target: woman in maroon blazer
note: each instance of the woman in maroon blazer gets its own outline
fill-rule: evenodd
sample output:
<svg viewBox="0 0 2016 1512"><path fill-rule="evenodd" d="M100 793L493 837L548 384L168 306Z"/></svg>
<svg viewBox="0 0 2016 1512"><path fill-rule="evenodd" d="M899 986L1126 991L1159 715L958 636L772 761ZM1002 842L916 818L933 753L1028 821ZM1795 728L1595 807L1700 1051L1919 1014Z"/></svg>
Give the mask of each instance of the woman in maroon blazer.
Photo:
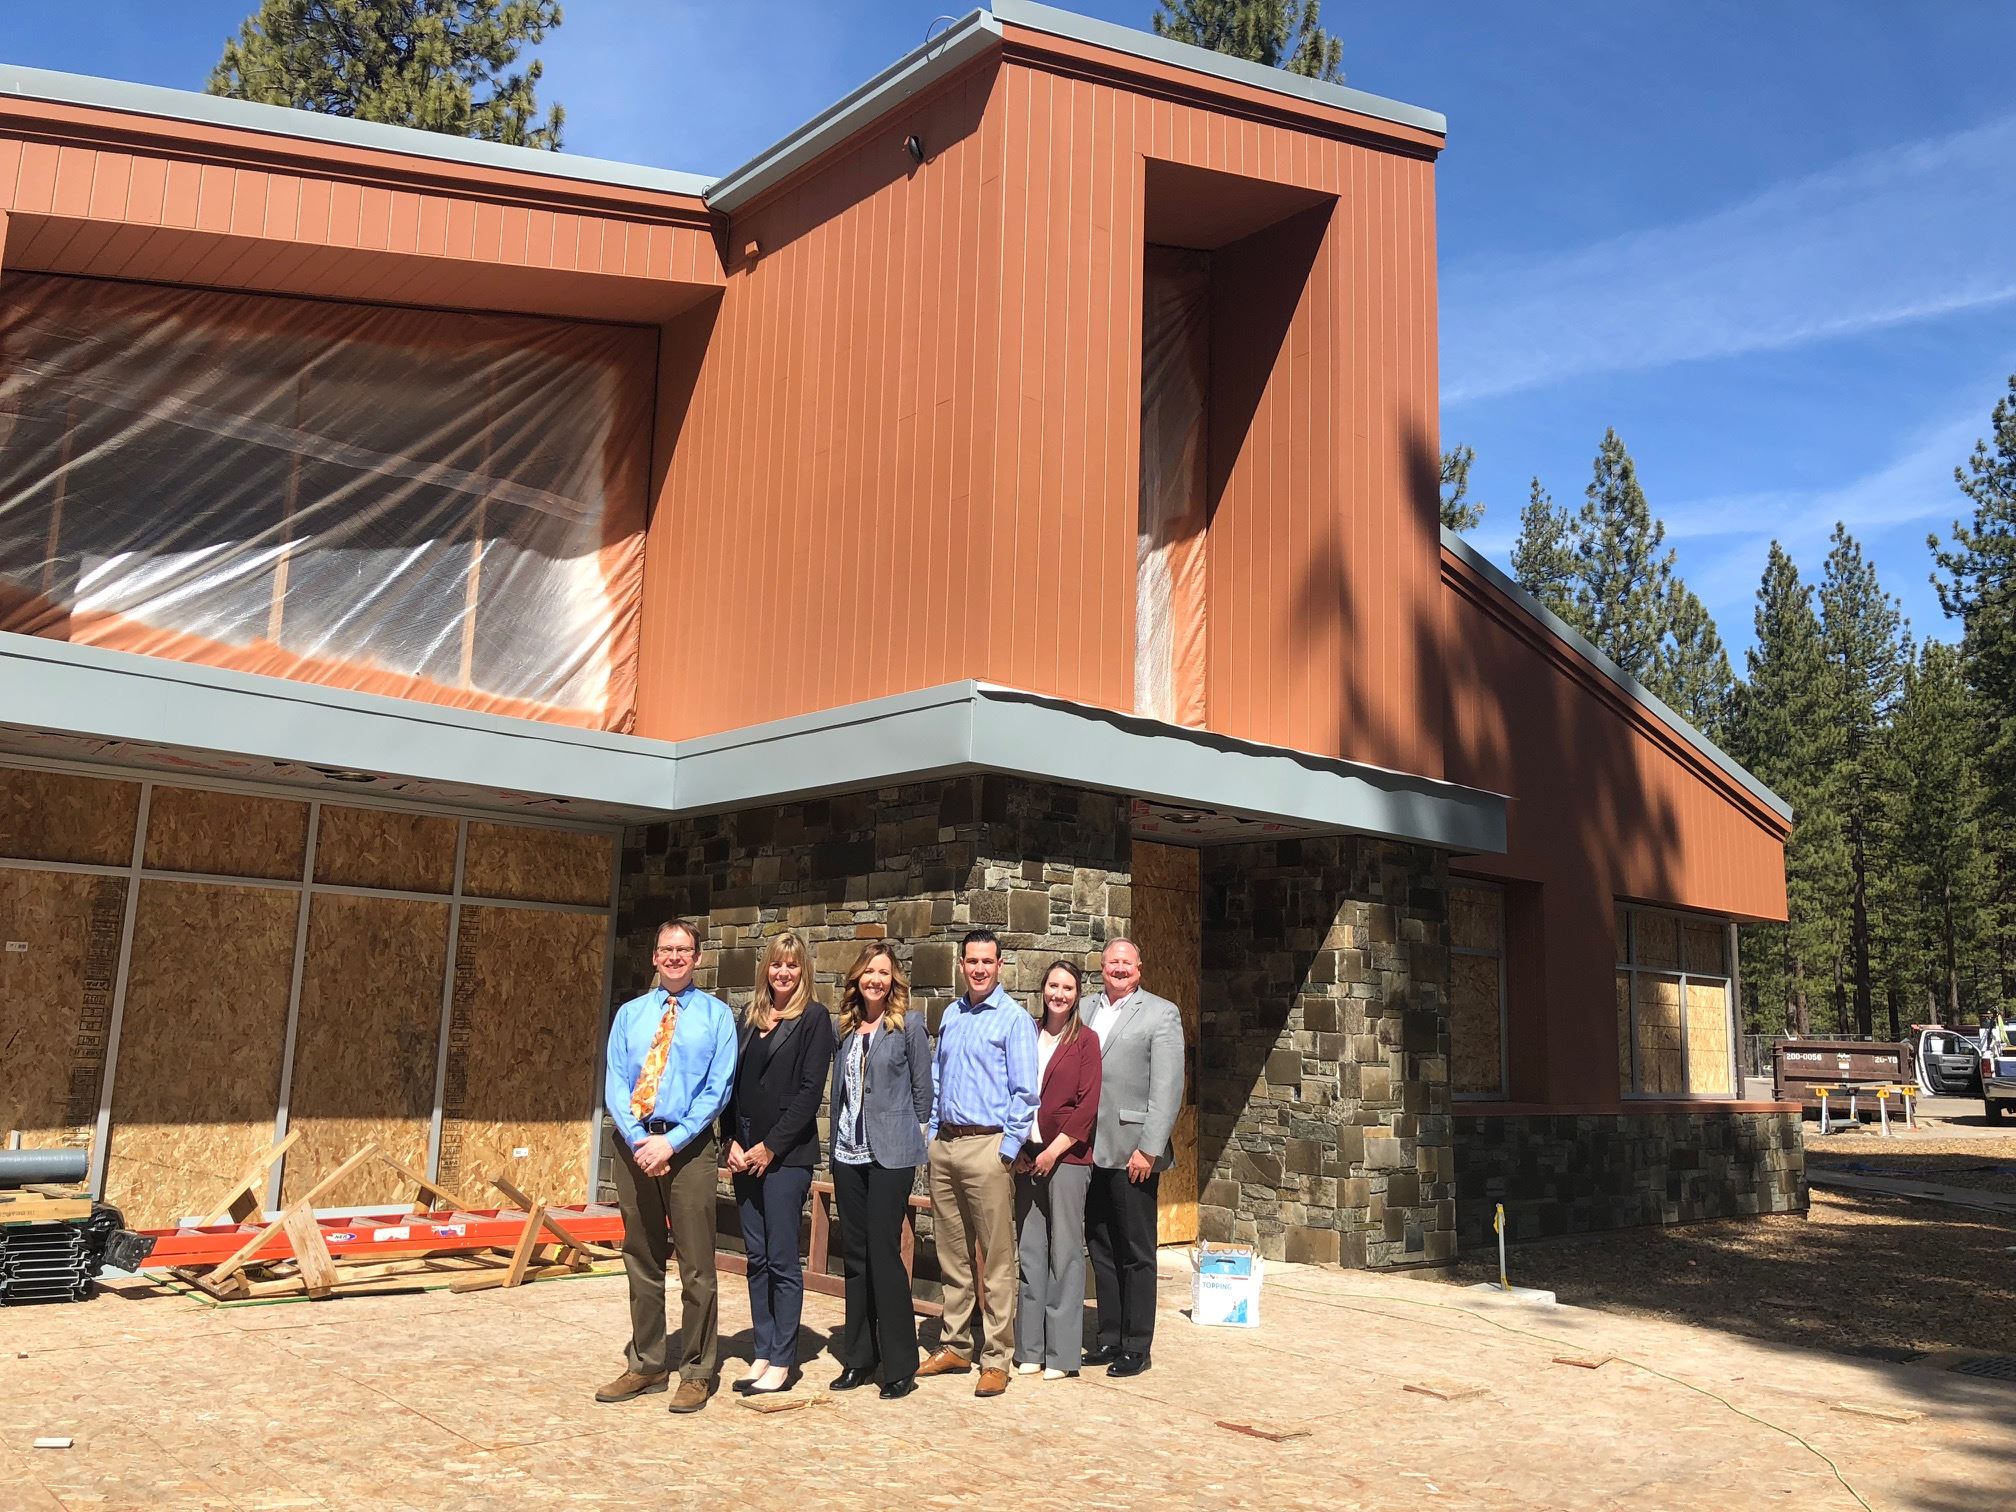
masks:
<svg viewBox="0 0 2016 1512"><path fill-rule="evenodd" d="M1054 1380L1077 1376L1081 1360L1085 1291L1084 1213L1101 1082L1101 1053L1097 1035L1080 1021L1078 1007L1083 982L1077 967L1059 959L1048 968L1043 985L1043 1015L1038 1044L1039 1109L1030 1136L1016 1162L1016 1213L1019 1232L1020 1287L1016 1324L1017 1371Z"/></svg>

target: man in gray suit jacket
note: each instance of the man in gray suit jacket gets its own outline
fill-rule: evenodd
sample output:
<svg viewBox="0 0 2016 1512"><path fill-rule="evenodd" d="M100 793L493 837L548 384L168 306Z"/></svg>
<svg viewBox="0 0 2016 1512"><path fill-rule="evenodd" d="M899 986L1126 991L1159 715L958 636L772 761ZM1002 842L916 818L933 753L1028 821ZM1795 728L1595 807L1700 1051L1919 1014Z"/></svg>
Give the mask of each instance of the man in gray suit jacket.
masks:
<svg viewBox="0 0 2016 1512"><path fill-rule="evenodd" d="M1157 1196L1160 1172L1172 1163L1171 1136L1184 1093L1184 1043L1180 1012L1174 1003L1140 988L1142 962L1135 942L1118 937L1106 944L1102 958L1103 991L1085 1000L1080 1015L1098 1037L1102 1054L1102 1082L1085 1219L1088 1250L1094 1274L1097 1309L1097 1347L1084 1357L1087 1364L1107 1364L1109 1376L1133 1376L1150 1368L1156 1297Z"/></svg>

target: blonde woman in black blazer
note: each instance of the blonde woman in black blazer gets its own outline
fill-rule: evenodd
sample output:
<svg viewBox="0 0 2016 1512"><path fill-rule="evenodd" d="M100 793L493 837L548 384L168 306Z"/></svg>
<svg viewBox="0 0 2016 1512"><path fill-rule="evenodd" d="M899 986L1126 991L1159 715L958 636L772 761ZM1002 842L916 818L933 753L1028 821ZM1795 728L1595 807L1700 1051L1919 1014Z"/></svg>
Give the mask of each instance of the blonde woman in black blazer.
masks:
<svg viewBox="0 0 2016 1512"><path fill-rule="evenodd" d="M796 1376L798 1333L802 1314L803 1268L798 1248L802 1214L819 1150L816 1119L834 1049L832 1019L812 993L813 961L809 947L789 931L770 939L762 960L756 994L740 1028L740 1050L731 1097L721 1119L721 1133L743 1232L754 1340L751 1373L737 1384L745 1394L765 1394L787 1389Z"/></svg>
<svg viewBox="0 0 2016 1512"><path fill-rule="evenodd" d="M927 1159L923 1128L932 1108L931 1056L923 1011L911 1008L907 979L891 950L879 941L866 945L845 978L830 1090L831 1158L845 1286L845 1321L836 1353L844 1369L832 1384L835 1391L856 1389L880 1374L882 1399L897 1399L913 1392L919 1357L909 1280L902 1258L902 1235L916 1168Z"/></svg>

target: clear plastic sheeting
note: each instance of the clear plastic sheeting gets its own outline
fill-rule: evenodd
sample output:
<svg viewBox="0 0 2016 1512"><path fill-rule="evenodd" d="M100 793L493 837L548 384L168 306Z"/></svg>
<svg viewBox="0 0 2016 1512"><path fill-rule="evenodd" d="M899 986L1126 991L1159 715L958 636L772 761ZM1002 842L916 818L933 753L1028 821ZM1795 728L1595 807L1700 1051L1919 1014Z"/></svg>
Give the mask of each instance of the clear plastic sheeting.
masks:
<svg viewBox="0 0 2016 1512"><path fill-rule="evenodd" d="M1143 323L1141 479L1138 521L1135 680L1135 712L1186 726L1203 726L1206 714L1207 434L1209 375L1210 273L1209 254L1154 246L1146 248Z"/></svg>
<svg viewBox="0 0 2016 1512"><path fill-rule="evenodd" d="M647 331L15 274L0 280L0 629L295 679L598 728L628 729L634 710L653 347Z"/></svg>

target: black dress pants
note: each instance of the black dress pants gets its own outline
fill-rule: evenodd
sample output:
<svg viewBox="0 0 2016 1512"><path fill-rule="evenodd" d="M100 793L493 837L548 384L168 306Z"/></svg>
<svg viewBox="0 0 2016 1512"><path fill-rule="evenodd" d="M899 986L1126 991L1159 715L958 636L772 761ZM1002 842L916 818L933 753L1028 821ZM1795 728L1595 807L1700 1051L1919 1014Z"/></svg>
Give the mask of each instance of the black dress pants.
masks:
<svg viewBox="0 0 2016 1512"><path fill-rule="evenodd" d="M890 1168L877 1164L855 1165L834 1161L831 1170L835 1193L845 1295L845 1314L837 1355L844 1368L879 1370L884 1384L913 1377L920 1361L909 1278L902 1257L902 1233L914 1180L914 1167Z"/></svg>
<svg viewBox="0 0 2016 1512"><path fill-rule="evenodd" d="M1085 1214L1086 1242L1094 1278L1098 1346L1130 1354L1147 1354L1151 1349L1155 1323L1157 1269L1156 1260L1158 1171L1142 1183L1129 1182L1127 1170L1094 1166L1091 1171Z"/></svg>

